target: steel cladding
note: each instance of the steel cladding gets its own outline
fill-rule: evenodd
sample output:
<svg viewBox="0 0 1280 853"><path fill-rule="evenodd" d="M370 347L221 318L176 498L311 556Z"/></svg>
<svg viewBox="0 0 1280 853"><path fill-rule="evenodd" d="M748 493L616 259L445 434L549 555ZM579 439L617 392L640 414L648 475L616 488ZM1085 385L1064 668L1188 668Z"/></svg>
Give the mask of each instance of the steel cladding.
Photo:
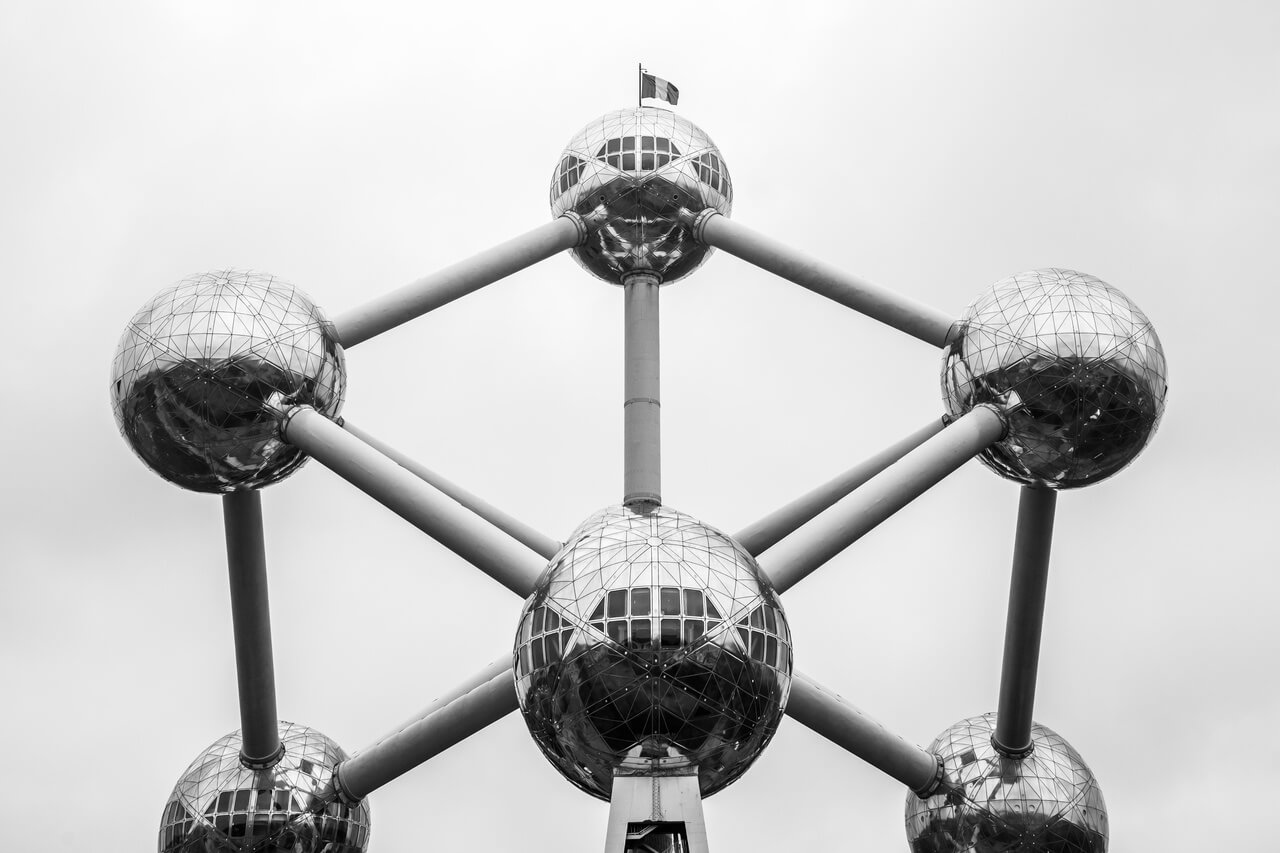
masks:
<svg viewBox="0 0 1280 853"><path fill-rule="evenodd" d="M789 691L792 662L790 634L780 603L752 557L721 532L666 507L640 511L618 506L602 510L583 523L549 565L522 614L514 652L517 691L523 715L536 742L555 767L570 781L592 795L608 799L615 774L697 772L704 797L724 787L744 773L770 740L780 720Z"/></svg>

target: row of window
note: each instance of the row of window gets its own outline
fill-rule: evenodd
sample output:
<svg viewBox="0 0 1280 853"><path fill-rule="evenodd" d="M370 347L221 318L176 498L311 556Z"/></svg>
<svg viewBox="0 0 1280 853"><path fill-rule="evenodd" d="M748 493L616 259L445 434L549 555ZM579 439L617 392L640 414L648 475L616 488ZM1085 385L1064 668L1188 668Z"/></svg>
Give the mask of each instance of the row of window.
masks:
<svg viewBox="0 0 1280 853"><path fill-rule="evenodd" d="M700 180L713 188L727 198L730 194L730 185L727 170L717 156L712 152L706 152L693 161Z"/></svg>
<svg viewBox="0 0 1280 853"><path fill-rule="evenodd" d="M666 138L645 136L640 138L641 149L638 154L635 149L637 137L626 137L609 140L599 151L596 158L610 166L625 171L636 171L638 162L640 171L651 171L665 166L680 155L677 147ZM715 153L707 151L694 160L693 165L701 181L728 198L730 192L730 183L727 170ZM553 181L553 190L558 187L558 194L562 194L578 183L586 167L586 162L575 156L565 156L561 161L556 177Z"/></svg>

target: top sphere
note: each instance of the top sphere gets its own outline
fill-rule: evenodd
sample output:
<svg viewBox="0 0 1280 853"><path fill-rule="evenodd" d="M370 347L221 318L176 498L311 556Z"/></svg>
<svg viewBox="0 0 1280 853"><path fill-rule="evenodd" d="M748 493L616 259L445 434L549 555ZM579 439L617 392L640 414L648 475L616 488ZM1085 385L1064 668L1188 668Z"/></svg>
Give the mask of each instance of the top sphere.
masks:
<svg viewBox="0 0 1280 853"><path fill-rule="evenodd" d="M702 264L711 249L693 239L692 223L703 210L711 208L726 216L731 212L732 188L727 167L717 147L699 127L669 110L643 106L611 112L585 126L567 145L552 176L550 195L553 216L572 211L581 217L587 228L587 241L572 252L582 267L601 279L617 285L627 273L641 271L657 274L664 283L681 279Z"/></svg>
<svg viewBox="0 0 1280 853"><path fill-rule="evenodd" d="M983 463L1003 477L1024 484L1066 489L1098 482L1127 466L1148 443L1160 422L1167 390L1165 353L1150 321L1122 292L1093 276L1071 270L1048 268L1021 273L997 282L967 308L946 350L942 374L943 397L949 414L955 418L984 403L997 407L1007 423L1004 437L981 454Z"/></svg>
<svg viewBox="0 0 1280 853"><path fill-rule="evenodd" d="M111 393L117 426L133 450L152 470L179 486L201 492L222 493L258 488L281 480L306 461L305 454L281 439L277 425L282 414L294 405L310 405L331 418L341 409L346 382L343 354L331 324L303 292L271 276L254 272L220 271L194 276L160 292L133 317L121 338L113 363Z"/></svg>
<svg viewBox="0 0 1280 853"><path fill-rule="evenodd" d="M777 596L752 557L725 534L664 506L641 512L620 506L604 509L585 521L551 562L524 607L514 653L517 693L526 722L538 746L567 780L597 797L609 799L615 774L644 775L697 774L701 795L710 796L742 775L769 742L780 721L790 688L792 661L789 629Z"/></svg>

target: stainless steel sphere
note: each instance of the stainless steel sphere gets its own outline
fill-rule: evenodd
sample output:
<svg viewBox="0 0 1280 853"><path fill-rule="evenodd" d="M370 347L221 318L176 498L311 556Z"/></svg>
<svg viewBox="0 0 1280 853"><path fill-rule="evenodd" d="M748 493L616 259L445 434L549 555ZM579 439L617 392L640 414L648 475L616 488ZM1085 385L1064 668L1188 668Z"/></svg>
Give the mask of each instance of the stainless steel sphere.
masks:
<svg viewBox="0 0 1280 853"><path fill-rule="evenodd" d="M370 811L365 800L353 805L322 799L330 783L334 766L349 756L325 735L304 726L281 721L278 727L285 754L278 764L266 770L251 770L240 762L241 735L238 731L219 739L195 759L176 785L164 808L159 835L159 853L363 853L367 848L370 831Z"/></svg>
<svg viewBox="0 0 1280 853"><path fill-rule="evenodd" d="M1007 759L991 746L996 714L991 713L961 721L940 734L928 748L943 760L945 777L936 794L924 799L909 793L906 808L906 827L911 853L1103 853L1108 845L1108 818L1102 794L1094 775L1077 752L1060 736L1038 723L1032 726L1033 753L1024 759Z"/></svg>
<svg viewBox="0 0 1280 853"><path fill-rule="evenodd" d="M543 753L568 780L596 797L609 798L615 773L697 772L703 797L714 793L742 775L772 738L789 695L792 658L788 625L775 593L751 556L721 532L666 507L640 512L616 506L598 512L582 524L546 570L524 608L514 650L517 691L524 719Z"/></svg>
<svg viewBox="0 0 1280 853"><path fill-rule="evenodd" d="M169 481L195 491L221 493L262 487L283 479L305 461L304 453L280 439L278 417L292 405L306 404L333 418L340 411L346 385L344 357L331 323L303 292L271 276L254 272L220 271L194 276L160 292L135 315L122 335L113 363L111 395L117 426L132 449L150 468Z"/></svg>
<svg viewBox="0 0 1280 853"><path fill-rule="evenodd" d="M581 217L589 232L585 244L572 250L576 260L592 274L617 285L629 271L651 271L668 283L686 276L704 262L711 249L694 240L691 227L698 214L709 207L727 216L731 212L732 188L727 167L717 147L699 127L667 109L643 107L613 111L588 124L568 143L552 176L550 195L553 216L572 211Z"/></svg>
<svg viewBox="0 0 1280 853"><path fill-rule="evenodd" d="M1065 489L1099 482L1132 462L1154 435L1162 414L1167 389L1165 356L1153 326L1140 309L1118 290L1093 276L1070 270L1049 268L1021 273L997 282L968 307L944 355L942 386L947 411L955 418L982 404L992 404L1002 413L1008 427L1004 437L979 457L990 469L1015 482Z"/></svg>

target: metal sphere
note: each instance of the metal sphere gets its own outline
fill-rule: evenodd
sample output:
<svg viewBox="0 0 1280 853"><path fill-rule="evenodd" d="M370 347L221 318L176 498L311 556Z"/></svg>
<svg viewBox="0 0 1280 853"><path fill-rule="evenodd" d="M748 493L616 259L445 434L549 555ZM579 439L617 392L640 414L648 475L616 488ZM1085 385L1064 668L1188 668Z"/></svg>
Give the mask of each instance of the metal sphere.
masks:
<svg viewBox="0 0 1280 853"><path fill-rule="evenodd" d="M1003 438L981 454L982 461L999 475L1020 483L1066 489L1101 481L1132 462L1153 436L1160 420L1167 391L1165 355L1151 322L1123 293L1095 277L1071 270L1048 268L1021 273L997 282L967 308L946 350L942 373L943 394L948 413L955 418L982 404L992 404L1003 414L1007 429Z"/></svg>
<svg viewBox="0 0 1280 853"><path fill-rule="evenodd" d="M221 738L199 755L178 781L164 808L159 835L159 853L266 853L272 851L295 853L362 853L367 848L370 831L370 813L366 800L352 805L328 799L334 766L349 756L330 739L308 727L281 721L278 728L284 752L281 762L265 770L252 770L240 761L241 736L238 731Z"/></svg>
<svg viewBox="0 0 1280 853"><path fill-rule="evenodd" d="M543 753L568 780L596 797L609 798L615 773L645 775L697 772L702 796L709 796L741 776L766 746L780 721L790 689L792 660L789 630L778 597L752 557L725 534L666 507L642 511L612 506L587 519L550 564L524 608L514 650L517 693L526 723Z"/></svg>
<svg viewBox="0 0 1280 853"><path fill-rule="evenodd" d="M330 322L302 291L269 275L254 272L220 271L194 276L160 292L135 315L122 335L113 363L111 395L117 426L132 449L148 466L169 481L194 491L220 493L258 488L281 480L307 460L303 452L283 441L277 428L281 414L293 405L306 404L333 418L340 411L346 384L343 352Z"/></svg>
<svg viewBox="0 0 1280 853"><path fill-rule="evenodd" d="M1102 794L1094 775L1074 748L1053 731L1036 723L1032 727L1033 752L1024 759L1004 758L991 744L996 715L992 713L960 721L939 735L928 748L943 760L945 777L936 793L925 799L909 793L906 808L906 827L911 853L993 853L999 851L1026 853L1105 853L1108 841L1108 818Z"/></svg>
<svg viewBox="0 0 1280 853"><path fill-rule="evenodd" d="M550 195L552 213L557 216L572 211L581 217L587 228L587 242L573 250L574 258L593 275L617 285L628 272L640 271L656 273L664 283L682 278L701 265L712 250L694 239L691 225L702 211L711 208L727 216L732 208L732 188L727 167L717 147L699 127L667 109L643 107L613 111L588 124L568 143L552 176Z"/></svg>

